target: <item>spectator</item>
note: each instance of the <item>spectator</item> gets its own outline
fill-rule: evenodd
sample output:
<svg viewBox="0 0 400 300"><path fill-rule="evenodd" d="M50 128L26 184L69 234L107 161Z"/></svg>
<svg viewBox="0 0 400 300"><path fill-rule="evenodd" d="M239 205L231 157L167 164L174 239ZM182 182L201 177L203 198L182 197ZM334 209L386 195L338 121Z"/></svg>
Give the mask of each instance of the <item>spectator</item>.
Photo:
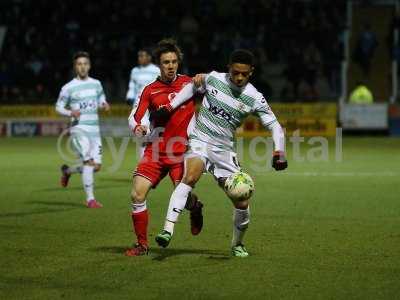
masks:
<svg viewBox="0 0 400 300"><path fill-rule="evenodd" d="M372 31L369 23L366 23L363 30L358 38L357 44L354 52L353 57L354 61L358 63L366 76L369 76L370 70L371 61L373 57L375 50L378 45L377 39L375 33Z"/></svg>
<svg viewBox="0 0 400 300"><path fill-rule="evenodd" d="M174 36L182 42L185 54L184 67L190 74L208 71L215 68L222 71L225 67L223 60L234 47L248 47L256 53L259 61L254 79L274 98L279 98L280 94L294 95L293 98L298 99L300 82L304 93L304 81L316 91L313 95L326 96L319 89L319 80L329 81L331 90L338 91L338 73L341 57L329 58L340 51L332 50L336 45L343 27L341 23L345 15L345 1L253 0L250 8L245 0L224 1L208 0L181 1L151 0L133 4L129 1L87 1L78 6L74 2L58 0L48 1L31 1L5 1L0 12L0 19L8 28L1 55L2 62L6 58L7 66L13 65L13 70L6 68L7 77L11 81L3 92L9 100L13 97L24 101L30 97L36 101L39 94L46 101L53 101L61 85L70 75L70 57L74 51L84 49L90 52L96 59L93 68L94 75L102 80L110 98L120 100L124 98L125 75L129 67L129 60L141 47L149 45L166 36ZM360 48L370 56L376 46L374 35L367 30L360 40ZM269 64L278 64L285 67L281 80L270 80L265 71ZM268 82L282 82L287 80L286 88L281 91L268 86ZM318 77L321 69L323 78ZM4 66L1 73L4 78ZM2 86L6 85L3 77ZM42 18L45 10L46 18Z"/></svg>
<svg viewBox="0 0 400 300"><path fill-rule="evenodd" d="M349 102L352 104L372 104L374 100L372 92L369 89L363 82L358 82L356 88L352 91L350 95Z"/></svg>

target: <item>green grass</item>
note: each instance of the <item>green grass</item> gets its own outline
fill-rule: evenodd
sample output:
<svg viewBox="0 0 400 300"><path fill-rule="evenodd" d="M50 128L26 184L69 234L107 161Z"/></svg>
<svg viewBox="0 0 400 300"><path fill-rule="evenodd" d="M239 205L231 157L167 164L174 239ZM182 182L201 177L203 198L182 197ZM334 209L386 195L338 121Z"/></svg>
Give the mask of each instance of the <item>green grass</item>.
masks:
<svg viewBox="0 0 400 300"><path fill-rule="evenodd" d="M256 192L252 200L251 221L245 243L251 255L248 259L235 259L230 257L232 206L209 176L204 176L196 189L205 204L205 226L202 234L194 238L190 235L187 212L182 216L169 249L158 249L153 239L162 226L171 189L169 178L149 195L151 253L148 257L127 258L122 253L133 241L129 212L130 174L136 162L132 143L120 169L113 174L106 170L111 163L110 151L105 146L104 170L96 176L96 196L105 206L99 210L88 210L83 205L84 196L79 177L75 176L67 189L58 188L59 166L62 162L56 151L55 139L37 138L16 138L12 139L0 139L0 299L239 299L394 299L400 296L400 140L387 138L345 138L343 144L343 162L335 162L332 155L329 162L314 163L289 161L289 170L280 173L269 171L250 172L256 182ZM246 169L252 164L246 151L243 162Z"/></svg>

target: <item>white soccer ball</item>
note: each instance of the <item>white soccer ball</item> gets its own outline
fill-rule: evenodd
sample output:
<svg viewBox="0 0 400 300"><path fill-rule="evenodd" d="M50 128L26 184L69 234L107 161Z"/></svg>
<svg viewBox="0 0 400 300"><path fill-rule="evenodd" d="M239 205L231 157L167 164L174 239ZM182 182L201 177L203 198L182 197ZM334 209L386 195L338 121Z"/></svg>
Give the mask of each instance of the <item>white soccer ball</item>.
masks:
<svg viewBox="0 0 400 300"><path fill-rule="evenodd" d="M247 173L241 172L237 172L228 177L225 183L224 188L226 193L232 200L237 201L241 201L246 200L250 198L255 189L253 180Z"/></svg>

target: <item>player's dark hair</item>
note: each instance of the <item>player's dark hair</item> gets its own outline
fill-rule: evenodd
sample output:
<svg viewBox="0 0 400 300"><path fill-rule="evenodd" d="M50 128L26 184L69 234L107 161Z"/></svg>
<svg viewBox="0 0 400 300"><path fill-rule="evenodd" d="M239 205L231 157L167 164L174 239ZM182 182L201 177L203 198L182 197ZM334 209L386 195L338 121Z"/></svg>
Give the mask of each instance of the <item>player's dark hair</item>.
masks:
<svg viewBox="0 0 400 300"><path fill-rule="evenodd" d="M79 58L83 57L88 59L89 60L90 60L90 56L88 52L84 51L80 51L76 52L73 56L73 63L75 63L75 61Z"/></svg>
<svg viewBox="0 0 400 300"><path fill-rule="evenodd" d="M161 55L165 53L172 52L176 54L178 59L179 64L181 62L183 58L183 54L180 48L175 40L170 38L168 38L162 40L158 42L157 46L154 51L153 54L154 59L156 64L160 65L160 59Z"/></svg>
<svg viewBox="0 0 400 300"><path fill-rule="evenodd" d="M253 53L248 50L242 49L237 49L232 52L230 56L229 63L230 65L236 63L244 64L252 66L254 66L255 62L255 58L253 54Z"/></svg>
<svg viewBox="0 0 400 300"><path fill-rule="evenodd" d="M140 49L139 47L138 53L140 52L144 52L150 56L152 56L152 50L150 48L146 47L141 47Z"/></svg>

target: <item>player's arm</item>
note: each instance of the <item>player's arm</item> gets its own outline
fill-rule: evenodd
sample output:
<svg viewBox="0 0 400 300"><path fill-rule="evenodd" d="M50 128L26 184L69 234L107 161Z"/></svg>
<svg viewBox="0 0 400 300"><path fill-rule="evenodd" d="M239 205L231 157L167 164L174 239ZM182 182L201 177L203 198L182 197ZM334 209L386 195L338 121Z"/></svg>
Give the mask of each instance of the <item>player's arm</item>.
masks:
<svg viewBox="0 0 400 300"><path fill-rule="evenodd" d="M70 110L66 108L69 102L70 97L67 89L63 88L60 93L58 99L56 103L56 110L60 115L70 117L79 118L80 114L80 111L78 110Z"/></svg>
<svg viewBox="0 0 400 300"><path fill-rule="evenodd" d="M205 88L205 82L206 74L199 74L194 77L192 82L184 86L175 96L170 103L161 106L156 112L152 113L152 118L163 118L167 116L172 111L190 99L198 92L204 92Z"/></svg>
<svg viewBox="0 0 400 300"><path fill-rule="evenodd" d="M285 137L284 132L281 126L276 117L269 106L264 97L261 96L255 103L255 112L259 117L262 123L265 128L271 131L274 144L274 148L272 160L272 167L277 171L286 169L288 165L285 154Z"/></svg>
<svg viewBox="0 0 400 300"><path fill-rule="evenodd" d="M133 68L130 75L130 77L126 99L127 104L132 105L133 105L137 96L136 86L135 79L135 73Z"/></svg>
<svg viewBox="0 0 400 300"><path fill-rule="evenodd" d="M149 126L150 122L149 119L148 108L150 103L150 99L149 88L145 87L142 92L139 98L138 104L134 106L128 118L128 124L130 129L136 136L141 137L147 135L149 131Z"/></svg>

